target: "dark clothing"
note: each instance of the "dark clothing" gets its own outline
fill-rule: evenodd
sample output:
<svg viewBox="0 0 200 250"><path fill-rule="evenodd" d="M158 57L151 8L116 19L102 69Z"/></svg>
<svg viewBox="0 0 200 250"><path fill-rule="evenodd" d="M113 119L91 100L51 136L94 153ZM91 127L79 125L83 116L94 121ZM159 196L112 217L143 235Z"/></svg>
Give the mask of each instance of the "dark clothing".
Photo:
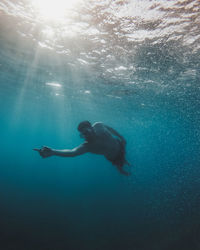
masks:
<svg viewBox="0 0 200 250"><path fill-rule="evenodd" d="M120 145L120 149L118 154L116 158L112 160L108 159L108 160L112 162L112 164L117 166L119 167L123 167L123 165L127 163L125 156L125 144L122 143L121 140L118 140Z"/></svg>

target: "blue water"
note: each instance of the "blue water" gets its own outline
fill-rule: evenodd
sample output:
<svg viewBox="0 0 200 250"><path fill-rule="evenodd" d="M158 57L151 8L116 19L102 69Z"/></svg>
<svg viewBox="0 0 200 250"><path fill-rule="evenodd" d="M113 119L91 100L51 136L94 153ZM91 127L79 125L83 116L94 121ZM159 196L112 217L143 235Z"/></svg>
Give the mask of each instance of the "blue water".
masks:
<svg viewBox="0 0 200 250"><path fill-rule="evenodd" d="M1 162L0 167L0 249L5 250L67 250L113 250L200 250L200 111L200 62L199 30L200 10L199 1L104 1L94 2L88 0L68 12L62 22L43 19L42 15L37 13L30 1L16 1L2 0L0 4L0 147ZM76 127L82 120L101 121L115 129L127 139L127 158L131 163L131 167L126 167L131 173L130 177L123 176L103 156L88 154L73 158L52 157L43 159L31 149L45 145L58 149L74 148L82 142Z"/></svg>

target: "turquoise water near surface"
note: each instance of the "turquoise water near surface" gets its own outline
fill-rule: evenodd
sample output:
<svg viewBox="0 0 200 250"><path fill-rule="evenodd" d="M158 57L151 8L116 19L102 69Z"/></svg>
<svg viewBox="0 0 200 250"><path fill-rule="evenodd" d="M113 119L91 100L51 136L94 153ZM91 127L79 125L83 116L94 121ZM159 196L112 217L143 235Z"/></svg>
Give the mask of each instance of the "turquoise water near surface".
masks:
<svg viewBox="0 0 200 250"><path fill-rule="evenodd" d="M199 29L199 1L107 1L86 1L68 12L60 23L50 20L45 21L27 1L9 1L3 0L0 4L0 132L1 139L0 190L0 210L0 249L53 250L75 249L95 250L99 249L148 250L181 250L185 249L196 250L200 249L200 168L199 93L200 66ZM126 166L131 173L130 177L122 176L103 156L88 154L73 158L52 157L43 159L31 149L45 145L59 149L72 148L83 142L77 130L77 126L82 120L101 121L119 131L127 139L127 158L131 163L131 167Z"/></svg>

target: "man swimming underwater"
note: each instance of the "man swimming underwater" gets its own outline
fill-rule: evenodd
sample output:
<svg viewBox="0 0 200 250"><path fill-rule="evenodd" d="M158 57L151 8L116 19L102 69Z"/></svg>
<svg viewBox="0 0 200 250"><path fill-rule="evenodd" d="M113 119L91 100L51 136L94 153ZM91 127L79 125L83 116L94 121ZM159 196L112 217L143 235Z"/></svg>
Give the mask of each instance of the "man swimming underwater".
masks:
<svg viewBox="0 0 200 250"><path fill-rule="evenodd" d="M68 157L72 157L76 156L90 152L91 153L104 155L106 159L112 162L112 164L116 166L120 173L128 176L131 173L126 172L123 168L124 164L130 165L125 158L125 154L126 140L116 131L112 128L106 125L101 122L97 122L92 125L89 121L84 121L79 124L77 129L80 133L80 136L85 139L85 142L81 144L77 147L71 150L66 149L62 150L55 150L45 146L40 149L34 148L35 151L39 152L40 156L44 158L52 156Z"/></svg>

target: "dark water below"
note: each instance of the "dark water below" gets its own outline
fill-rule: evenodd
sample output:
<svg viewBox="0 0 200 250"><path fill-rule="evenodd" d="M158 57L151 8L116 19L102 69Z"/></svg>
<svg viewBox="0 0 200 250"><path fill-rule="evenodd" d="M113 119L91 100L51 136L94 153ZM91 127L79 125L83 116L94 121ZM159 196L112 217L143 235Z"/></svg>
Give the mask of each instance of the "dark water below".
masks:
<svg viewBox="0 0 200 250"><path fill-rule="evenodd" d="M1 0L0 5L0 151L1 158L0 171L0 250L66 250L103 250L200 250L200 245L200 100L200 5L199 1L82 1L79 5L67 10L62 20L45 19L30 0L17 1ZM55 158L42 159L31 149L45 145L60 149L75 147L82 142L76 129L81 120L101 121L119 131L127 140L127 157L131 164L131 177L121 176L114 167L101 156L88 154L73 158ZM46 5L46 11L52 5Z"/></svg>

